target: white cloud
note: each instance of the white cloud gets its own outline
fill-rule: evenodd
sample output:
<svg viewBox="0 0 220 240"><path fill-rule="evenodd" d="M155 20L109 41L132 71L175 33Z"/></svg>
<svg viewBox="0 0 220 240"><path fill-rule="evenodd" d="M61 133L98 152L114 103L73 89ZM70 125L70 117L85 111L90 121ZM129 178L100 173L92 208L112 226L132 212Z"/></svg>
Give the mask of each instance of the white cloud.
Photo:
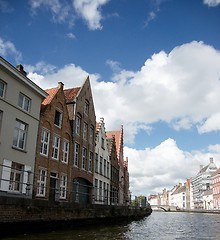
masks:
<svg viewBox="0 0 220 240"><path fill-rule="evenodd" d="M203 0L204 4L206 4L211 7L215 7L219 5L220 4L220 0Z"/></svg>
<svg viewBox="0 0 220 240"><path fill-rule="evenodd" d="M74 34L70 32L70 33L67 34L67 37L71 39L76 39L76 36Z"/></svg>
<svg viewBox="0 0 220 240"><path fill-rule="evenodd" d="M109 0L73 0L73 5L75 9L79 16L81 16L86 22L87 23L90 30L94 30L101 29L102 27L101 23L102 17L101 10L100 12L101 6L102 6L106 4Z"/></svg>
<svg viewBox="0 0 220 240"><path fill-rule="evenodd" d="M204 124L203 122L201 126L202 127L198 126L198 132L202 134L203 133L205 133L213 131L219 131L220 129L220 113L215 113L213 114L208 118L206 119L208 120L204 121Z"/></svg>
<svg viewBox="0 0 220 240"><path fill-rule="evenodd" d="M62 23L67 22L70 26L73 25L74 19L73 8L72 10L71 6L64 1L56 0L46 0L48 1L42 0L29 0L29 3L31 8L32 14L36 14L38 9L42 7L44 7L49 10L50 10L52 14L52 18L54 22Z"/></svg>
<svg viewBox="0 0 220 240"><path fill-rule="evenodd" d="M213 147L213 149L210 145L210 153L194 152L195 153L185 152L178 148L176 142L172 139L167 139L159 145L152 149L138 150L126 147L124 148L125 156L129 156L128 163L129 163L130 189L133 195L145 195L161 193L163 188L171 189L175 185L179 183L184 183L186 179L194 176L198 173L200 165L208 165L210 156L214 158L214 162L220 167L220 150L219 146Z"/></svg>
<svg viewBox="0 0 220 240"><path fill-rule="evenodd" d="M17 63L19 63L20 62L22 58L22 54L17 50L15 46L11 41L7 41L3 39L0 36L0 55L2 55L4 57L10 56L14 57Z"/></svg>

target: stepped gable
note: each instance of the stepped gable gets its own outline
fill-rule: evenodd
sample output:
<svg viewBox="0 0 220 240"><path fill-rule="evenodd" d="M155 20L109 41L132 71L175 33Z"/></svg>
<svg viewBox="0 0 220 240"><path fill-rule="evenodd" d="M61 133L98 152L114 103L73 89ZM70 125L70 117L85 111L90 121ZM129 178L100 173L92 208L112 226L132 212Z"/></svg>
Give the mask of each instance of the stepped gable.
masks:
<svg viewBox="0 0 220 240"><path fill-rule="evenodd" d="M116 131L110 131L106 132L107 139L112 138L114 135L116 146L116 148L118 159L120 155L121 146L123 136L122 133L123 135L123 130L120 130Z"/></svg>

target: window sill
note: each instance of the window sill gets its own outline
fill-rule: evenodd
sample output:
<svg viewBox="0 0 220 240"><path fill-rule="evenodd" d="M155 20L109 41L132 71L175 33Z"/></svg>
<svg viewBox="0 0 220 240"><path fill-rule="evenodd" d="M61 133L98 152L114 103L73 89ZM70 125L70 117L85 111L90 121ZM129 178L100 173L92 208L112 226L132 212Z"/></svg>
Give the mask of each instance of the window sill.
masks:
<svg viewBox="0 0 220 240"><path fill-rule="evenodd" d="M17 146L12 146L12 149L14 149L24 153L27 153L27 151L16 147Z"/></svg>

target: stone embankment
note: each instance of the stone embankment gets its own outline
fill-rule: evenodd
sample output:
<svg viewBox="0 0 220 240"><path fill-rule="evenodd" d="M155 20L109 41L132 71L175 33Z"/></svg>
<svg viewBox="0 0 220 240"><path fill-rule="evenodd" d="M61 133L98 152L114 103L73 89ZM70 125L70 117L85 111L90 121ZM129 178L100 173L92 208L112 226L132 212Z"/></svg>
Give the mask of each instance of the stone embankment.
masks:
<svg viewBox="0 0 220 240"><path fill-rule="evenodd" d="M8 235L12 233L20 233L39 232L50 229L55 229L65 227L69 227L73 228L77 226L93 225L103 223L119 223L123 221L128 221L136 219L140 219L151 214L152 210L150 206L146 208L142 208L123 206L90 205L82 205L73 203L61 202L50 202L42 200L37 200L18 198L0 197L0 223L1 235Z"/></svg>

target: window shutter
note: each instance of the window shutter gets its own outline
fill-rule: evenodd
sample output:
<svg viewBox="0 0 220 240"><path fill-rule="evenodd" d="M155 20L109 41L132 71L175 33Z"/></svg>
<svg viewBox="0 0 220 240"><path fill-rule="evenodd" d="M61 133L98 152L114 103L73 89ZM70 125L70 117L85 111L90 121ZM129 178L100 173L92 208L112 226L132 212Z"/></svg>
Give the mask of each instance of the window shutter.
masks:
<svg viewBox="0 0 220 240"><path fill-rule="evenodd" d="M9 185L11 170L12 161L4 159L3 161L2 174L1 181L1 185L0 189L3 191L8 191L9 189Z"/></svg>

